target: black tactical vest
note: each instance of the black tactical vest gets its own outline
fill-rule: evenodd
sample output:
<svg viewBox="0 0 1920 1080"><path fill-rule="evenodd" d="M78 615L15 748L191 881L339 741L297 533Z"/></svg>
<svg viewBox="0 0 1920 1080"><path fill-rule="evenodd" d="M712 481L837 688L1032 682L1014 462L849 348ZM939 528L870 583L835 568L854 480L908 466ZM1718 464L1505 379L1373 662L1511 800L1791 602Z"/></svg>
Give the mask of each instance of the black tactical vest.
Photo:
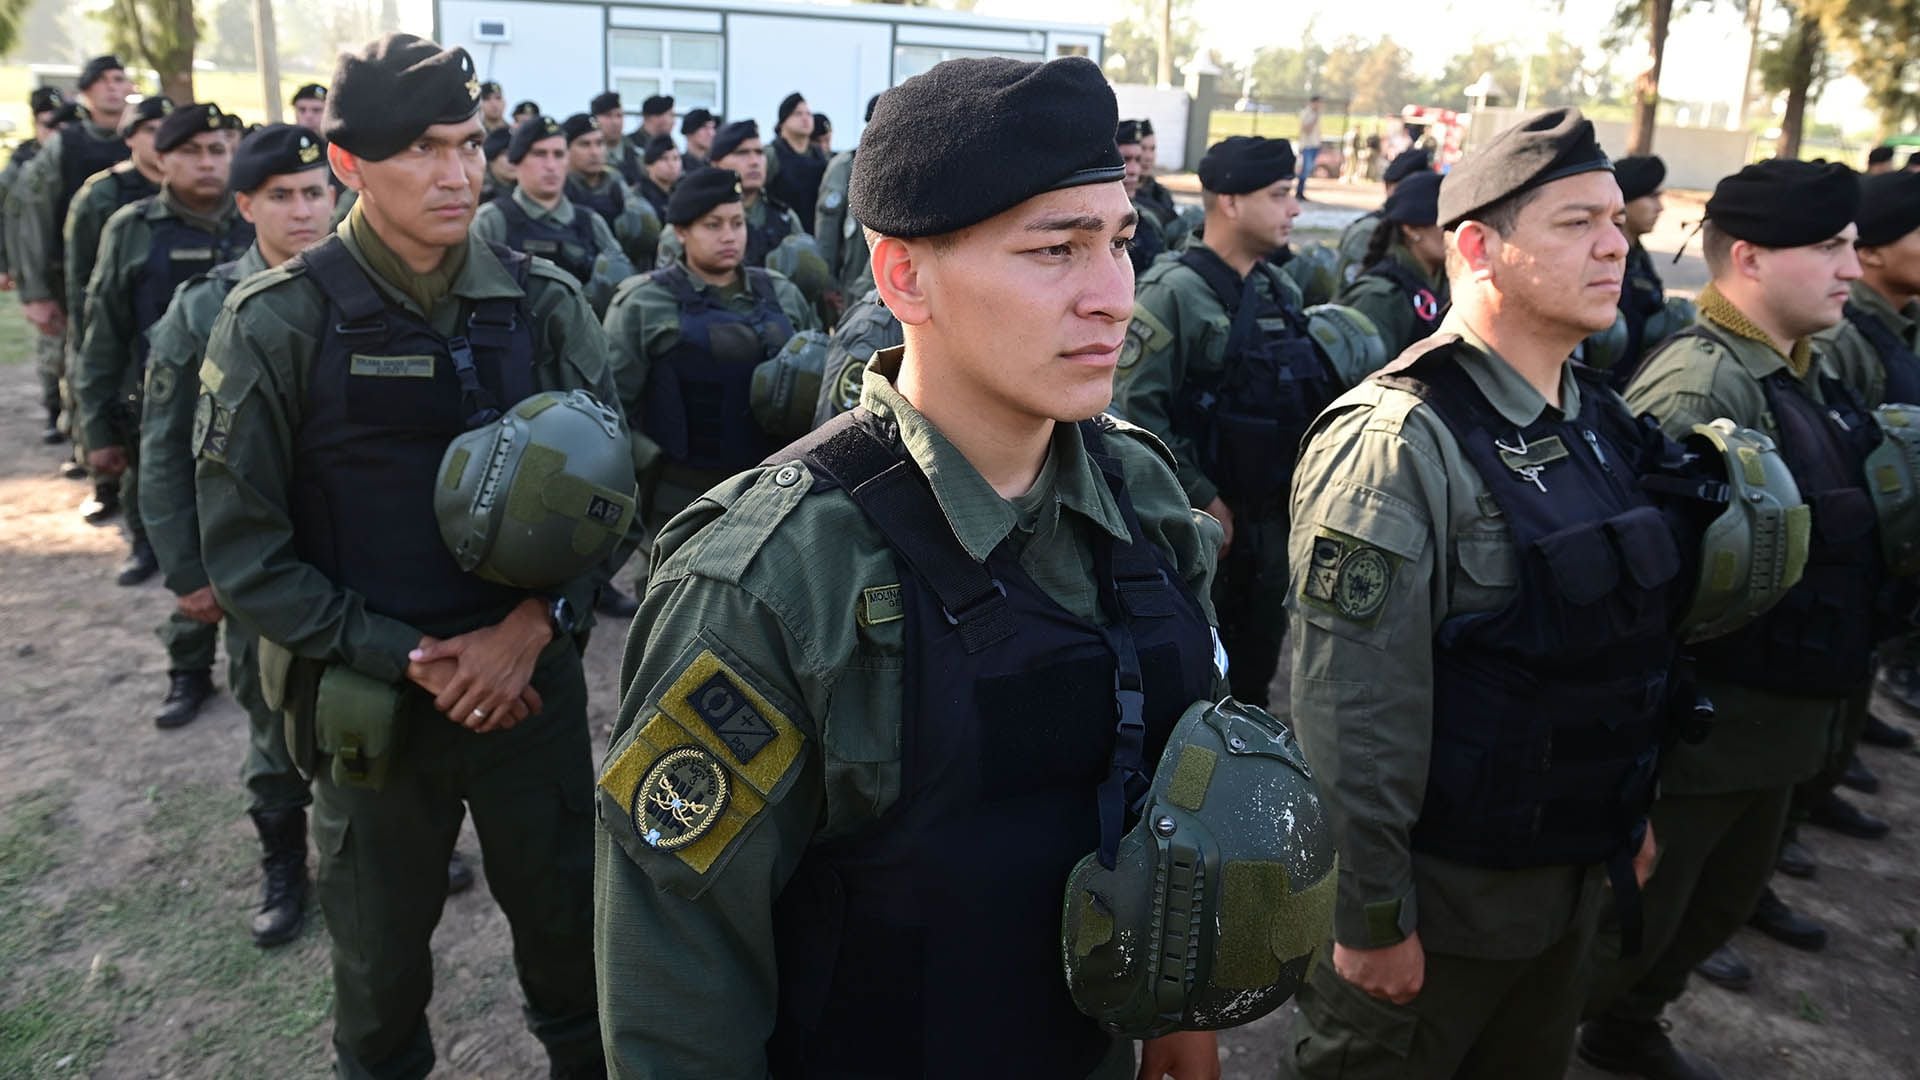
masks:
<svg viewBox="0 0 1920 1080"><path fill-rule="evenodd" d="M548 259L584 286L591 278L598 254L592 219L588 212L577 207L568 226L560 226L549 217L536 219L523 208L511 193L494 200L507 225L505 246L519 252Z"/></svg>
<svg viewBox="0 0 1920 1080"><path fill-rule="evenodd" d="M898 429L861 409L840 416L776 457L805 459L820 486L845 489L894 548L905 609L906 671L901 733L901 794L871 829L809 848L774 908L780 1010L769 1046L770 1074L779 1078L1084 1077L1109 1052L1111 1037L1072 1006L1060 965L1060 915L1065 879L1080 859L1117 843L1180 714L1193 701L1211 697L1214 674L1209 624L1168 558L1144 537L1114 459L1107 456L1097 420L1079 427L1128 524L1126 543L1094 528L1094 571L1108 625L1093 625L1062 609L1022 571L1013 537L978 564L954 536L926 480L898 442Z"/></svg>
<svg viewBox="0 0 1920 1080"><path fill-rule="evenodd" d="M1450 616L1434 634L1433 746L1425 801L1411 837L1415 848L1474 865L1516 867L1630 861L1638 842L1637 828L1651 803L1677 653L1674 626L1690 598L1689 562L1697 559L1699 532L1678 514L1665 514L1646 493L1644 481L1678 466L1682 453L1651 424L1637 424L1595 373L1573 368L1581 383L1581 411L1571 420L1550 409L1521 430L1504 419L1458 364L1458 335L1446 334L1417 344L1373 379L1419 395L1446 425L1496 503L1518 556L1520 580L1504 609Z"/></svg>
<svg viewBox="0 0 1920 1080"><path fill-rule="evenodd" d="M1609 383L1616 388L1624 389L1641 366L1644 355L1661 342L1645 340L1647 322L1665 307L1664 288L1650 256L1643 248L1635 247L1629 251L1625 261L1624 277L1618 307L1622 313L1628 335L1627 351L1610 371Z"/></svg>
<svg viewBox="0 0 1920 1080"><path fill-rule="evenodd" d="M1365 270L1361 276L1376 276L1392 282L1405 297L1415 317L1415 334L1410 345L1433 334L1442 322L1445 309L1431 285L1397 260L1386 258Z"/></svg>
<svg viewBox="0 0 1920 1080"><path fill-rule="evenodd" d="M157 195L160 189L159 184L149 179L137 168L128 168L123 170L117 169L109 174L114 193L114 210L142 199Z"/></svg>
<svg viewBox="0 0 1920 1080"><path fill-rule="evenodd" d="M670 193L653 182L650 177L643 176L634 189L647 202L661 222L665 222Z"/></svg>
<svg viewBox="0 0 1920 1080"><path fill-rule="evenodd" d="M747 242L742 265L764 266L768 255L795 231L786 211L787 205L763 192L761 200L764 208L762 222L758 225L753 224L750 213L747 218Z"/></svg>
<svg viewBox="0 0 1920 1080"><path fill-rule="evenodd" d="M754 368L776 355L795 331L778 302L771 278L765 270L743 267L747 287L756 304L750 314L728 308L712 289L695 289L683 264L656 270L652 279L673 292L679 311L679 341L663 356L654 358L646 378L643 430L658 443L669 461L693 468L735 471L752 466L774 449L751 413L751 385Z"/></svg>
<svg viewBox="0 0 1920 1080"><path fill-rule="evenodd" d="M766 193L794 208L806 232L812 233L819 189L828 165L826 157L811 146L803 153L792 150L783 138L777 135L767 144L769 152L777 158L778 167L766 187Z"/></svg>
<svg viewBox="0 0 1920 1080"><path fill-rule="evenodd" d="M60 187L54 203L54 237L57 244L64 231L64 224L73 199L86 180L94 174L130 158L131 151L127 144L117 137L102 139L91 134L84 123L75 123L61 129Z"/></svg>
<svg viewBox="0 0 1920 1080"><path fill-rule="evenodd" d="M1129 247L1129 258L1137 275L1145 272L1165 249L1164 231L1152 214L1150 208L1141 200L1135 199L1132 204L1138 217L1135 232Z"/></svg>
<svg viewBox="0 0 1920 1080"><path fill-rule="evenodd" d="M444 338L419 317L385 301L338 237L331 236L295 257L328 300L328 310L309 374L302 419L295 434L293 516L298 554L337 584L358 593L371 609L442 637L493 621L526 594L460 570L442 539L433 508L433 489L446 446L455 436L486 423L534 392L532 327L521 297L472 301L465 334ZM488 245L524 290L531 259Z"/></svg>
<svg viewBox="0 0 1920 1080"><path fill-rule="evenodd" d="M1231 323L1220 372L1198 375L1189 371L1174 422L1175 430L1191 436L1199 450L1200 468L1215 484L1236 515L1257 518L1283 512L1301 439L1313 420L1339 394L1338 380L1312 343L1304 315L1279 297L1286 295L1273 280L1273 299L1255 287L1258 275L1279 276L1272 269L1257 262L1244 281L1210 249L1198 244L1182 254L1178 261L1201 276L1228 313Z"/></svg>
<svg viewBox="0 0 1920 1080"><path fill-rule="evenodd" d="M238 259L255 241L255 227L233 210L220 234L209 233L175 216L149 218L150 244L147 258L134 279L132 290L135 336L134 347L138 370L144 372L148 353L147 331L163 316L177 288L191 278L212 270L216 265ZM148 200L142 200L138 213L145 213Z"/></svg>
<svg viewBox="0 0 1920 1080"><path fill-rule="evenodd" d="M564 193L577 210L584 208L600 215L612 230L617 228L617 223L626 208L626 193L617 173L609 173L606 181L597 189L590 189L575 176L569 175L564 187Z"/></svg>
<svg viewBox="0 0 1920 1080"><path fill-rule="evenodd" d="M1876 316L1848 301L1844 309L1846 319L1867 339L1881 359L1886 377L1884 400L1889 403L1920 404L1920 358Z"/></svg>
<svg viewBox="0 0 1920 1080"><path fill-rule="evenodd" d="M1818 374L1825 405L1815 400L1800 381L1784 370L1759 380L1777 429L1777 446L1813 515L1808 561L1801 581L1764 615L1731 634L1695 646L1701 675L1794 697L1841 698L1865 688L1871 679L1875 631L1873 615L1884 574L1877 534L1877 517L1865 484L1865 457L1880 440L1879 428L1854 395L1836 379ZM1668 339L1704 338L1732 351L1715 331L1698 323Z"/></svg>

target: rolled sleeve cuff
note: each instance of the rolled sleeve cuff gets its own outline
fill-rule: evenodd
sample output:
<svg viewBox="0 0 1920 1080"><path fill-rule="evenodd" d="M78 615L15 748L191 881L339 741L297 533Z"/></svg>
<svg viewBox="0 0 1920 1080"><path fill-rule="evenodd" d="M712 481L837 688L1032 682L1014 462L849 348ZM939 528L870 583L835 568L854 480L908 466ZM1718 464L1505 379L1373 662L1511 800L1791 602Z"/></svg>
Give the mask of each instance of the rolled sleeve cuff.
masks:
<svg viewBox="0 0 1920 1080"><path fill-rule="evenodd" d="M1406 939L1417 927L1417 906L1414 892L1410 888L1403 896L1394 899L1362 902L1355 898L1342 896L1335 910L1334 935L1337 942L1350 948L1371 949L1393 946Z"/></svg>
<svg viewBox="0 0 1920 1080"><path fill-rule="evenodd" d="M398 683L405 680L411 651L418 646L422 635L410 626L392 619L375 619L369 627L367 639L355 650L350 660L350 666L366 675L391 683Z"/></svg>

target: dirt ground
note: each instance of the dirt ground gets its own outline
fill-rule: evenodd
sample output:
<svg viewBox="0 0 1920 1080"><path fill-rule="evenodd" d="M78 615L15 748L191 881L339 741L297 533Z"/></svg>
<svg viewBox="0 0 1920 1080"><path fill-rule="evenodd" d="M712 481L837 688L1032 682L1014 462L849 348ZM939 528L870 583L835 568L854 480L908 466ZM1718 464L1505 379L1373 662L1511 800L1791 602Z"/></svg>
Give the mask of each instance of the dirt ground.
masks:
<svg viewBox="0 0 1920 1080"><path fill-rule="evenodd" d="M116 527L88 527L74 511L86 488L54 474L62 451L39 444L33 375L16 304L0 304L0 1077L300 1077L326 1074L329 990L325 933L316 911L298 942L273 952L253 948L244 929L255 900L257 851L237 775L245 746L244 715L224 694L187 728L161 733L149 721L165 688L165 659L153 631L171 605L159 583L124 590L110 578L126 547ZM1887 787L1863 803L1897 823L1894 837L1875 845L1820 834L1813 837L1823 864L1817 881L1783 883L1786 897L1833 928L1834 942L1819 956L1796 953L1746 932L1738 942L1762 976L1748 995L1698 987L1673 1016L1679 1037L1735 1077L1920 1076L1915 1028L1920 1002L1920 757L1868 750L1866 759ZM544 1076L544 1055L522 1025L504 921L489 899L482 883L450 901L435 940L439 987L430 1013L444 1077ZM1224 1069L1230 1078L1268 1077L1291 1022L1291 1008L1222 1038ZM603 745L615 703L619 628L598 632L587 660L596 742ZM479 864L471 834L460 847Z"/></svg>

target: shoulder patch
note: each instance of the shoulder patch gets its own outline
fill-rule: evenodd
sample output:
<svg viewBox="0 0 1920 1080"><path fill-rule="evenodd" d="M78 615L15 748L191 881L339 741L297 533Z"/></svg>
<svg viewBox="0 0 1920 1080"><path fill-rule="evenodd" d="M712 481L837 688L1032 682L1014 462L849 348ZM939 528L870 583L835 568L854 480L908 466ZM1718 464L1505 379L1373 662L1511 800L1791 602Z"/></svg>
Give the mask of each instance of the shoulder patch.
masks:
<svg viewBox="0 0 1920 1080"><path fill-rule="evenodd" d="M791 462L777 467L764 467L749 485L738 486L746 477L738 477L702 497L725 502L721 513L680 546L673 558L685 558L685 570L725 581L739 582L767 541L810 492L813 480L805 465Z"/></svg>
<svg viewBox="0 0 1920 1080"><path fill-rule="evenodd" d="M267 292L285 283L304 276L304 265L297 262L289 262L254 275L238 283L228 295L226 305L230 307L237 307L253 296Z"/></svg>
<svg viewBox="0 0 1920 1080"><path fill-rule="evenodd" d="M1164 349L1173 342L1173 335L1163 322L1144 305L1135 304L1117 366L1122 369L1133 367L1146 353Z"/></svg>
<svg viewBox="0 0 1920 1080"><path fill-rule="evenodd" d="M611 757L597 783L603 798L612 801L624 823L603 810L602 820L639 860L648 852L668 854L700 876L722 865L732 848L767 805L783 795L797 773L806 737L792 718L793 709L722 644L703 632L688 645L622 748Z"/></svg>
<svg viewBox="0 0 1920 1080"><path fill-rule="evenodd" d="M1376 624L1385 606L1394 575L1401 563L1400 556L1348 535L1322 526L1313 538L1309 564L1301 578L1300 599L1305 603L1362 626L1370 627Z"/></svg>

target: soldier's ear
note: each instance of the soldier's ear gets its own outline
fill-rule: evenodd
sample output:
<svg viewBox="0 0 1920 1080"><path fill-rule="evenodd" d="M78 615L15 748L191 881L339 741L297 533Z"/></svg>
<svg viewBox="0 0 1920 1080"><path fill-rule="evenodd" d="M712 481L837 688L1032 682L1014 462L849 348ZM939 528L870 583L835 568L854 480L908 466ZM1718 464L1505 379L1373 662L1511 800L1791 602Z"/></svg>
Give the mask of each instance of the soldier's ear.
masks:
<svg viewBox="0 0 1920 1080"><path fill-rule="evenodd" d="M329 143L327 149L329 165L334 173L348 188L357 192L364 190L364 179L360 172L360 159L336 143Z"/></svg>
<svg viewBox="0 0 1920 1080"><path fill-rule="evenodd" d="M1451 253L1457 256L1460 265L1466 276L1475 277L1490 273L1494 255L1500 242L1499 235L1489 226L1478 221L1468 220L1459 224L1449 235L1448 247Z"/></svg>
<svg viewBox="0 0 1920 1080"><path fill-rule="evenodd" d="M928 321L929 307L922 262L934 256L934 243L926 240L910 241L870 233L870 266L880 298L890 312L904 324L921 325Z"/></svg>

